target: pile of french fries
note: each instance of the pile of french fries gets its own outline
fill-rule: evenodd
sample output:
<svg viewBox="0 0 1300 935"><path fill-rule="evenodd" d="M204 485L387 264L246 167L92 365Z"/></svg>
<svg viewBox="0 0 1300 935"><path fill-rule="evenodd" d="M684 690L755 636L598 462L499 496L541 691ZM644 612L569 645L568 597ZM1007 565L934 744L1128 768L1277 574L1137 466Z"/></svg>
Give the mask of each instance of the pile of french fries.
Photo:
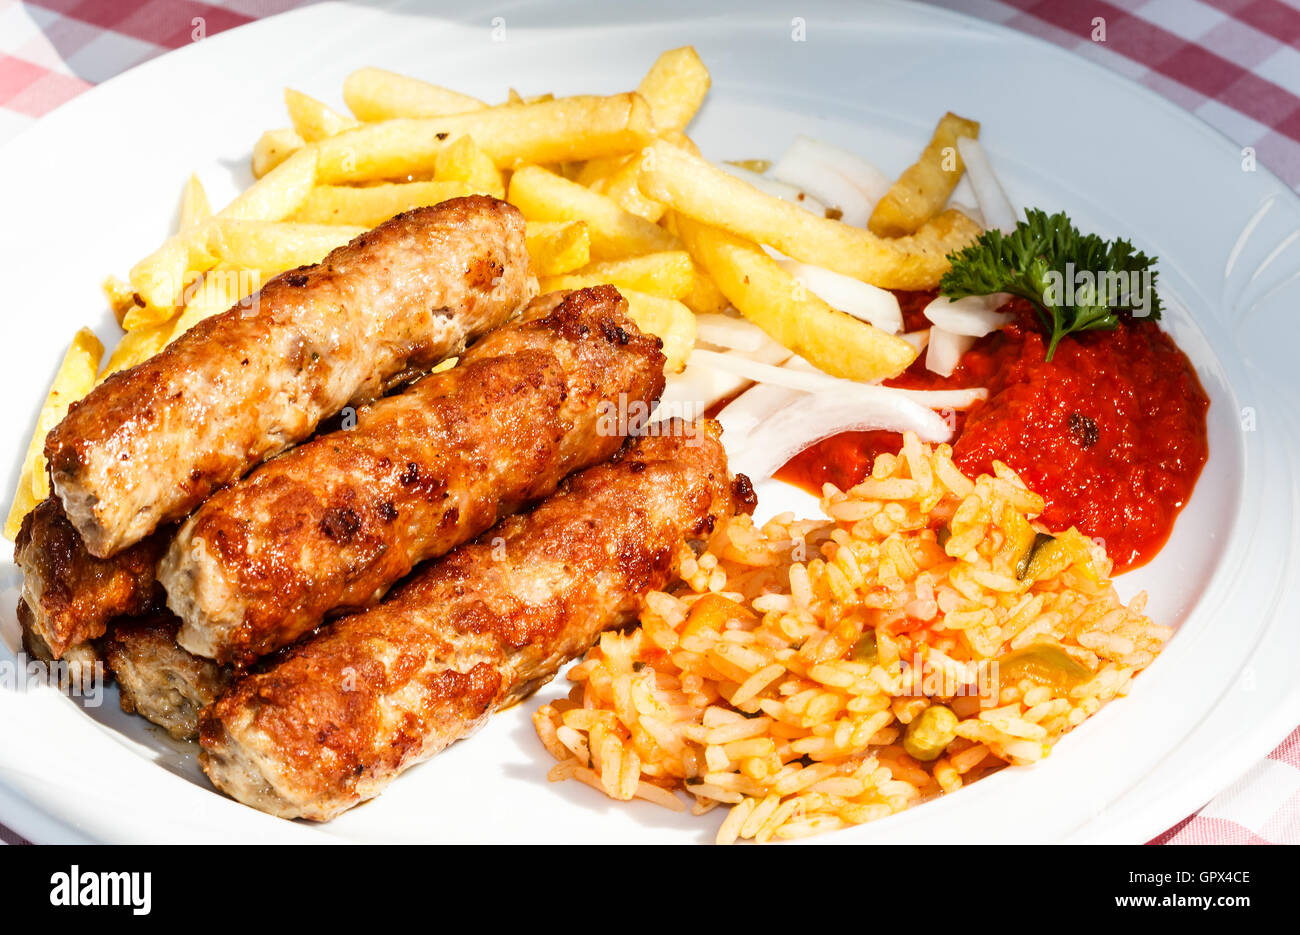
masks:
<svg viewBox="0 0 1300 935"><path fill-rule="evenodd" d="M42 450L45 435L97 382L147 359L201 320L249 300L267 280L286 270L320 261L328 252L399 212L475 192L505 198L527 219L527 246L543 291L613 282L624 294L637 325L663 338L670 372L682 369L695 343L697 314L738 312L786 347L834 376L870 381L898 374L917 356L913 345L833 308L798 284L761 246L885 288L930 288L947 268L946 255L979 234L978 224L959 212L941 210L961 172L939 164L950 136L977 133L978 125L947 115L917 165L908 170L878 207L869 229L849 226L766 194L706 161L685 132L710 88L710 74L692 47L661 54L634 92L606 96L522 97L514 90L497 106L418 79L368 67L348 75L341 91L350 116L294 89L284 91L291 127L268 129L252 147L253 184L216 213L196 175L183 188L178 231L131 269L126 280L109 276L103 289L124 333L105 361L99 340L85 328L76 335L40 414L4 532L12 540L25 513L50 494Z"/></svg>

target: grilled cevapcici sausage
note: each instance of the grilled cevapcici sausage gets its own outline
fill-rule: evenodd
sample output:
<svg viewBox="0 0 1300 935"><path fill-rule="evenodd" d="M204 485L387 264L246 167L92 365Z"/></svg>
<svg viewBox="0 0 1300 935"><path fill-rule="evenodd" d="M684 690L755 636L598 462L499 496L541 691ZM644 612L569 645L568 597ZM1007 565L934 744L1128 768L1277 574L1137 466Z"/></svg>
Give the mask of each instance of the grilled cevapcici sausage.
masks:
<svg viewBox="0 0 1300 935"><path fill-rule="evenodd" d="M105 560L90 554L56 498L51 497L37 505L24 519L15 541L14 561L23 574L22 595L31 615L31 627L53 659L61 659L71 648L102 636L113 617L142 614L162 593L155 577L156 564L166 550L174 526L162 529Z"/></svg>
<svg viewBox="0 0 1300 935"><path fill-rule="evenodd" d="M201 765L218 788L244 803L279 817L326 820L381 792L399 773L473 732L491 712L519 700L553 677L561 665L589 648L602 630L635 620L647 592L667 586L687 540L705 538L719 519L754 505L748 481L730 478L715 422L682 425L693 432L640 438L612 462L576 474L534 512L507 519L477 542L423 568L385 602L365 612L330 623L264 671L241 679L200 716Z"/></svg>
<svg viewBox="0 0 1300 935"><path fill-rule="evenodd" d="M249 310L239 306L197 324L158 355L105 381L70 409L65 419L47 436L45 450L54 490L91 553L104 558L144 538L161 524L184 517L218 487L235 481L254 465L308 437L322 420L347 405L366 402L462 349L470 339L499 325L535 294L536 286L525 248L523 218L515 208L495 199L476 195L401 214L335 251L319 264L282 274L266 284Z"/></svg>
<svg viewBox="0 0 1300 935"><path fill-rule="evenodd" d="M653 404L663 390L663 359L658 338L643 334L626 314L626 302L612 285L538 297L518 319L476 342L453 369L429 375L403 392L359 411L355 427L324 435L268 463L207 501L182 527L158 569L170 606L184 621L177 641L189 651L225 662L245 662L287 644L319 624L328 612L369 606L421 561L445 553L531 501L549 495L568 472L608 459L624 440L605 415L606 407Z"/></svg>

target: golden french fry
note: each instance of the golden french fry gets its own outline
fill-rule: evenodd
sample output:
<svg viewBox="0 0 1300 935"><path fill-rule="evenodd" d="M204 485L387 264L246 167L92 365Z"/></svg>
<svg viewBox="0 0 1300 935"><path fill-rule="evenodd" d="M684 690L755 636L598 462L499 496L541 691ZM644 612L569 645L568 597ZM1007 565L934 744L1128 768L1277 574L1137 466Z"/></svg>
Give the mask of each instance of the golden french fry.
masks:
<svg viewBox="0 0 1300 935"><path fill-rule="evenodd" d="M817 216L793 204L767 194L679 147L660 139L646 147L640 161L639 186L648 197L667 204L680 214L772 247L796 259L825 267L885 289L932 289L949 267L948 254L967 245L981 232L977 224L960 212L948 210L927 222L915 234L900 238L882 238L862 229ZM715 281L734 302L725 285L713 274Z"/></svg>
<svg viewBox="0 0 1300 935"><path fill-rule="evenodd" d="M254 144L251 163L251 169L254 177L259 179L286 160L292 154L305 146L305 142L294 130L287 128L266 130Z"/></svg>
<svg viewBox="0 0 1300 935"><path fill-rule="evenodd" d="M136 305L135 294L129 283L111 274L102 281L101 288L119 325L121 324L128 311Z"/></svg>
<svg viewBox="0 0 1300 935"><path fill-rule="evenodd" d="M315 187L294 217L294 221L321 224L344 224L369 228L377 225L404 211L423 206L437 204L448 199L471 194L480 190L462 181L430 181L376 185L363 187L323 185Z"/></svg>
<svg viewBox="0 0 1300 935"><path fill-rule="evenodd" d="M217 218L208 223L207 253L214 260L205 267L210 269L219 262L225 269L282 271L319 262L332 250L343 245L368 230L366 226L257 221L233 221Z"/></svg>
<svg viewBox="0 0 1300 935"><path fill-rule="evenodd" d="M435 160L434 179L464 183L471 192L487 194L497 198L505 198L505 183L501 173L490 158L474 143L471 136L461 136L452 141L438 153Z"/></svg>
<svg viewBox="0 0 1300 935"><path fill-rule="evenodd" d="M787 348L833 376L868 382L895 376L907 368L918 352L910 343L834 309L804 287L752 241L681 215L677 217L678 230L692 257L701 264L732 304L747 318Z"/></svg>
<svg viewBox="0 0 1300 935"><path fill-rule="evenodd" d="M279 221L292 215L305 201L316 182L317 154L314 147L308 146L291 154L285 161L265 175L238 196L219 212L218 217L235 220Z"/></svg>
<svg viewBox="0 0 1300 935"><path fill-rule="evenodd" d="M690 291L694 282L695 268L688 253L679 250L648 254L636 257L593 264L566 275L547 277L541 280L541 292L547 292L565 289L577 289L608 283L616 286L679 301Z"/></svg>
<svg viewBox="0 0 1300 935"><path fill-rule="evenodd" d="M205 189L196 174L192 174L187 182L183 191L179 218L178 229L182 231L195 227L199 223L212 215L210 204Z"/></svg>
<svg viewBox="0 0 1300 935"><path fill-rule="evenodd" d="M552 276L568 273L588 265L590 261L590 235L586 221L528 221L526 225L526 246L535 272L539 277Z"/></svg>
<svg viewBox="0 0 1300 935"><path fill-rule="evenodd" d="M692 286L680 300L697 314L720 314L730 307L730 303L707 273L700 269L699 264L693 264Z"/></svg>
<svg viewBox="0 0 1300 935"><path fill-rule="evenodd" d="M11 541L15 539L27 514L31 512L39 502L33 493L32 470L31 466L26 466L20 473L19 479L16 485L13 499L5 523L3 531L5 537Z"/></svg>
<svg viewBox="0 0 1300 935"><path fill-rule="evenodd" d="M508 89L506 104L521 104L525 103L524 99L515 88L512 87Z"/></svg>
<svg viewBox="0 0 1300 935"><path fill-rule="evenodd" d="M287 109L295 131L306 142L315 142L359 125L357 120L339 113L322 102L308 95L290 88L285 88L284 95Z"/></svg>
<svg viewBox="0 0 1300 935"><path fill-rule="evenodd" d="M571 179L581 185L598 191L611 175L621 167L630 162L635 162L636 153L599 158L587 161L581 164Z"/></svg>
<svg viewBox="0 0 1300 935"><path fill-rule="evenodd" d="M221 221L277 222L297 211L309 195L314 185L317 155L314 147L307 147L295 153L243 192L213 218L173 236L154 252L133 267L129 275L132 287L145 304L127 312L122 325L128 330L160 323L171 318L187 284L193 282L198 274L211 268L223 255L210 249L216 224Z"/></svg>
<svg viewBox="0 0 1300 935"><path fill-rule="evenodd" d="M510 182L508 200L519 208L527 220L546 221L584 220L588 222L591 241L591 257L596 260L611 259L676 249L680 246L674 237L653 223L624 209L611 199L536 166L526 166L514 171Z"/></svg>
<svg viewBox="0 0 1300 935"><path fill-rule="evenodd" d="M979 123L948 112L938 123L931 139L916 162L905 170L882 198L875 205L868 223L870 232L883 237L899 237L914 233L921 225L943 208L964 171L964 165L957 147L958 137L978 138Z"/></svg>
<svg viewBox="0 0 1300 935"><path fill-rule="evenodd" d="M171 239L147 261L156 266L150 274L140 274L140 283L154 287L156 295L166 296L167 304L136 306L126 313L122 324L127 331L160 323L173 317L175 307L186 302L185 292L201 280L202 274L222 263L229 267L279 271L318 262L331 250L342 245L367 230L366 226L229 219L219 215ZM133 283L141 267L132 270Z"/></svg>
<svg viewBox="0 0 1300 935"><path fill-rule="evenodd" d="M693 47L686 46L662 53L638 86L638 91L650 105L656 129L660 133L670 130L683 130L694 116L704 101L711 84L710 74Z"/></svg>
<svg viewBox="0 0 1300 935"><path fill-rule="evenodd" d="M641 330L661 338L666 359L665 373L680 372L694 347L696 332L695 315L681 302L620 287L620 292L628 302L628 314Z"/></svg>
<svg viewBox="0 0 1300 935"><path fill-rule="evenodd" d="M172 320L140 328L126 332L111 353L95 383L101 383L113 373L129 369L158 353L167 343L173 327Z"/></svg>
<svg viewBox="0 0 1300 935"><path fill-rule="evenodd" d="M359 120L370 122L402 118L435 117L484 109L487 105L478 99L417 79L376 68L367 67L354 72L344 80L343 95L346 105Z"/></svg>
<svg viewBox="0 0 1300 935"><path fill-rule="evenodd" d="M90 329L82 328L77 332L60 365L39 414L23 463L18 486L5 524L4 533L10 540L15 537L23 518L36 504L50 495L43 451L46 435L64 418L70 405L84 396L93 387L103 349L102 344Z"/></svg>
<svg viewBox="0 0 1300 935"><path fill-rule="evenodd" d="M242 301L251 314L256 308L254 301L244 301L258 292L265 283L283 270L273 272L252 268L226 268L210 270L192 294L189 301L176 319L161 326L164 330L163 345L169 344L196 324L207 318L224 312Z"/></svg>
<svg viewBox="0 0 1300 935"><path fill-rule="evenodd" d="M639 188L638 179L640 167L638 158L634 156L628 158L611 173L591 186L593 190L606 195L629 212L645 218L653 223L657 223L666 211L666 206L645 196Z"/></svg>
<svg viewBox="0 0 1300 935"><path fill-rule="evenodd" d="M509 105L442 117L390 120L349 130L315 144L319 150L318 179L328 183L402 178L435 170L437 155L449 141L468 134L498 167L508 168L521 163L554 163L595 158L635 150L651 138L652 125L648 106L638 94L632 93L606 97L578 96L518 105Z"/></svg>

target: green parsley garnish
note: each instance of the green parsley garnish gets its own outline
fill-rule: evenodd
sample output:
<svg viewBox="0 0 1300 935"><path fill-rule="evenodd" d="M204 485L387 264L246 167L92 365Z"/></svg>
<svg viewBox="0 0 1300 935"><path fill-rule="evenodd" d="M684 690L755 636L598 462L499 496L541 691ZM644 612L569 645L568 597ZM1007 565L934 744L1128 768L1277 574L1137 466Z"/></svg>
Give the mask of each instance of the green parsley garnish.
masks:
<svg viewBox="0 0 1300 935"><path fill-rule="evenodd" d="M939 284L939 293L951 299L1008 292L1033 302L1045 331L1051 336L1046 359L1050 361L1061 338L1070 333L1094 329L1109 330L1119 326L1118 312L1127 311L1138 317L1160 318L1161 304L1155 289L1155 259L1135 250L1128 240L1107 241L1094 234L1082 234L1063 212L1051 215L1039 209L1027 209L1026 218L1008 236L995 229L984 232L974 243L948 257L952 265Z"/></svg>

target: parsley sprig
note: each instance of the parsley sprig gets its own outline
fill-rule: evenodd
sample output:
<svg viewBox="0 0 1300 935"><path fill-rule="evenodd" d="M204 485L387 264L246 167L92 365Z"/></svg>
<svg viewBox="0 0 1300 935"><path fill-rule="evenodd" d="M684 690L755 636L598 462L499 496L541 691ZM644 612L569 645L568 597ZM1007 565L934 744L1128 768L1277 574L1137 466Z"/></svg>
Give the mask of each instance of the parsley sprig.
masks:
<svg viewBox="0 0 1300 935"><path fill-rule="evenodd" d="M1024 220L1007 236L996 230L986 231L972 244L948 257L952 265L939 284L940 293L951 299L1005 292L1026 298L1035 305L1044 330L1051 335L1046 358L1050 361L1060 340L1067 334L1094 329L1107 330L1117 328L1121 310L1159 319L1161 308L1155 285L1154 258L1150 258L1123 239L1108 241L1095 234L1082 234L1063 212L1051 215L1039 209L1028 209Z"/></svg>

